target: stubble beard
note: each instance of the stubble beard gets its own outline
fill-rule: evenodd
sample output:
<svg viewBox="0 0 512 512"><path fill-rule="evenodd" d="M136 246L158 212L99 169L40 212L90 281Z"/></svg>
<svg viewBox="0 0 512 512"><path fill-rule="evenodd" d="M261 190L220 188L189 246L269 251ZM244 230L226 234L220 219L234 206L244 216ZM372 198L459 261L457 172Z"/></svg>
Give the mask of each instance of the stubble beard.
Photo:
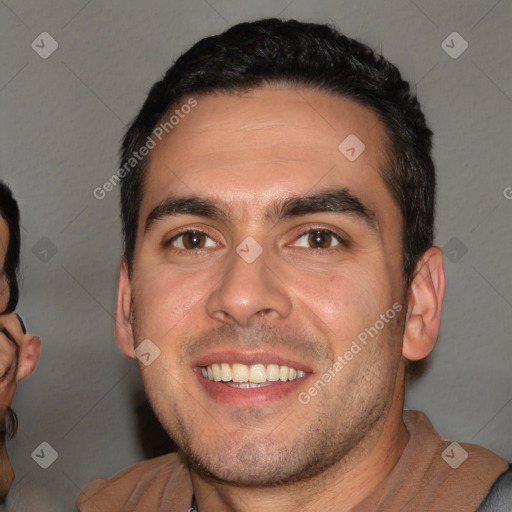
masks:
<svg viewBox="0 0 512 512"><path fill-rule="evenodd" d="M209 426L195 419L192 408L180 406L180 402L164 392L152 392L153 386L144 380L146 391L154 411L163 427L187 457L192 469L206 480L240 487L261 488L292 485L320 477L324 482L344 472L348 472L381 434L381 425L385 423L392 397L393 378L381 368L382 377L376 379L375 372L381 350L373 351L355 375L350 373L348 380L338 375L339 384L323 389L315 399L324 402L314 410L312 405L301 405L307 426L297 418L288 419L276 427L275 432L254 435L248 440L243 439L246 433L257 429L258 411L248 411L241 423L247 424L252 414L255 428L241 428L234 444L233 436L220 426L215 427L213 417L209 417L213 429L220 433L212 444L205 437L204 432ZM382 349L391 342L389 329L381 338ZM290 441L290 433L295 433L298 423L301 433ZM137 321L134 313L132 325L137 340ZM384 385L382 379L387 379L388 385Z"/></svg>

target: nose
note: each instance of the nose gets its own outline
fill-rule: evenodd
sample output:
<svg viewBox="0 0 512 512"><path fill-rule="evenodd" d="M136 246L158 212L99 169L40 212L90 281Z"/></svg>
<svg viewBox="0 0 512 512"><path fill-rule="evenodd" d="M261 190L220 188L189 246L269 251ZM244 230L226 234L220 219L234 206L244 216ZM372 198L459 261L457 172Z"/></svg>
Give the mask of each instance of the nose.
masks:
<svg viewBox="0 0 512 512"><path fill-rule="evenodd" d="M246 326L263 318L268 321L287 318L290 314L292 309L292 302L289 291L279 276L277 269L272 269L269 260L264 250L253 262L247 261L234 250L224 273L209 296L206 305L207 311L210 316L224 323L231 323Z"/></svg>

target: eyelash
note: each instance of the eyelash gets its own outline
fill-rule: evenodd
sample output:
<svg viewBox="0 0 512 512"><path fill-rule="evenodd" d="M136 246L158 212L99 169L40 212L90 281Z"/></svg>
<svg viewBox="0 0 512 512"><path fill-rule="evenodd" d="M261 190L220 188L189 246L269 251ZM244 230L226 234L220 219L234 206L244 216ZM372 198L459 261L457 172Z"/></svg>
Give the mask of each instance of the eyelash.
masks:
<svg viewBox="0 0 512 512"><path fill-rule="evenodd" d="M180 254L184 253L188 253L187 255L194 257L202 256L206 249L179 249L172 247L172 243L180 237L186 234L193 233L205 235L213 240L212 233L205 229L190 229L190 228L179 232L169 239L164 241L162 245L166 249L173 253Z"/></svg>
<svg viewBox="0 0 512 512"><path fill-rule="evenodd" d="M326 228L318 227L311 227L313 228L308 228L301 232L296 236L296 240L300 239L305 235L314 232L319 232L323 234L328 234L332 236L336 240L337 240L342 247L347 248L350 246L348 240L341 235L334 231ZM323 250L323 252L329 251L336 250L338 246L334 246ZM320 248L308 248L316 253L317 253Z"/></svg>
<svg viewBox="0 0 512 512"><path fill-rule="evenodd" d="M213 240L212 233L205 229L190 229L190 228L179 232L169 239L163 242L163 247L175 253L181 253L185 252L189 253L193 256L200 256L205 249L176 249L170 245L180 237L186 234L193 233L206 235ZM332 230L321 227L310 227L297 234L295 240L298 240L307 234L314 232L319 232L330 235L339 242L340 246L347 248L349 247L349 242L339 234ZM321 250L321 252L330 252L340 247L336 246ZM306 248L317 254L320 248Z"/></svg>

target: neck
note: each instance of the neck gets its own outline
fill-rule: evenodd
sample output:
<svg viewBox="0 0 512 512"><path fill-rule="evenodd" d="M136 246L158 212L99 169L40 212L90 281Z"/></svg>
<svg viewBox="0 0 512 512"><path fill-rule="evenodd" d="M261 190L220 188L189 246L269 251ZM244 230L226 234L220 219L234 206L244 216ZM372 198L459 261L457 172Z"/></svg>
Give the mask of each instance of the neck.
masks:
<svg viewBox="0 0 512 512"><path fill-rule="evenodd" d="M246 512L263 509L267 512L293 512L299 509L304 512L311 512L321 510L325 512L347 512L369 495L386 477L398 462L409 439L409 435L402 418L404 397L403 392L395 396L386 416L383 416L382 421L377 423L373 431L351 454L320 475L308 480L286 485L266 488L254 488L240 487L205 479L191 469L191 478L199 512L210 510L221 510L229 512Z"/></svg>

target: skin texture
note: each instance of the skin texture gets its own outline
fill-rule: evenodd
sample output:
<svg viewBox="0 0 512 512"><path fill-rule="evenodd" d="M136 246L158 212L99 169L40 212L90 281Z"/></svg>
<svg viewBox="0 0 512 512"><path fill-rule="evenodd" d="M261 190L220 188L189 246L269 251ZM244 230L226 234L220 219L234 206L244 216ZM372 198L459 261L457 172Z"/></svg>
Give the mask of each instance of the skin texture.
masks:
<svg viewBox="0 0 512 512"><path fill-rule="evenodd" d="M402 278L401 215L382 178L385 130L370 110L349 100L312 91L262 88L243 95L211 95L197 98L199 104L150 154L140 215L132 277L128 274L126 262L121 262L118 295L116 335L123 353L135 358L134 349L143 339L151 339L161 354L149 367L139 363L147 393L160 421L191 461L191 475L200 510L297 510L348 511L381 482L397 462L409 438L402 417L404 394L405 358L416 360L428 356L437 341L445 282L441 249L433 247L421 257L411 288L405 291ZM303 365L310 374L284 397L266 402L236 404L223 403L205 391L194 369L198 360L213 350L270 352ZM374 227L355 214L320 212L274 222L264 214L276 201L335 188L347 189L375 214ZM223 202L230 216L226 222L192 215L161 218L144 231L148 214L170 195L193 195ZM395 304L403 308L306 406L297 399L349 349L353 340ZM351 133L365 143L365 151L354 161L349 161L337 147ZM247 263L235 250L249 236L257 241L263 252L253 263ZM190 237L175 238L182 228L208 231L199 250L191 248ZM346 242L340 244L334 236L321 238L321 248L302 232L308 229L330 229Z"/></svg>

